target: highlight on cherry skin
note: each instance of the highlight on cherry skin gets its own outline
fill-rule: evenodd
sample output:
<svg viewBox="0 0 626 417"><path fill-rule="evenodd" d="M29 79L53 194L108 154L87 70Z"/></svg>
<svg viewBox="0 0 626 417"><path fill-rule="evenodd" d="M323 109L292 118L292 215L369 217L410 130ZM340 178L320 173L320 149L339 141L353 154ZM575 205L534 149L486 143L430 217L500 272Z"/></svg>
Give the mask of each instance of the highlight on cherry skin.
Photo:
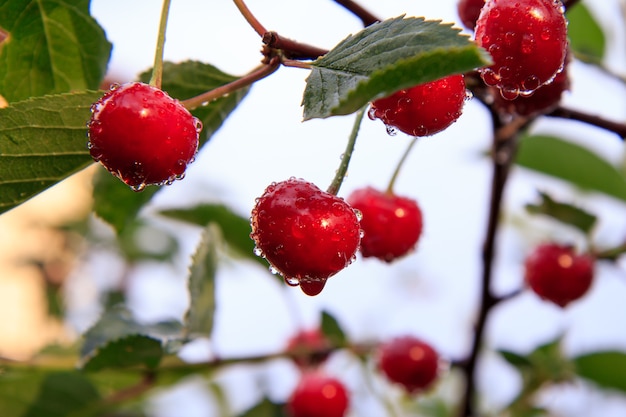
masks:
<svg viewBox="0 0 626 417"><path fill-rule="evenodd" d="M389 133L394 134L396 129L411 136L420 137L433 135L446 129L461 116L464 103L468 97L463 75L457 74L398 91L389 96L375 100L371 103L368 115L371 120L380 119L386 126Z"/></svg>
<svg viewBox="0 0 626 417"><path fill-rule="evenodd" d="M361 239L360 214L356 211L341 198L321 190L315 185L305 180L293 178L284 181L270 184L257 200L251 214L251 236L256 246L255 253L268 261L272 272L281 274L287 284L300 287L304 293L311 296L319 294L325 286L327 279L342 270L354 261Z"/></svg>
<svg viewBox="0 0 626 417"><path fill-rule="evenodd" d="M438 377L440 372L440 360L439 355L435 349L428 343L414 336L408 335L393 338L379 346L378 367L388 379L388 380L401 386L410 394L414 394L429 388L434 384Z"/></svg>
<svg viewBox="0 0 626 417"><path fill-rule="evenodd" d="M347 413L350 404L348 391L344 385L339 379L325 374L319 371L309 371L303 373L300 380L288 400L286 406L287 415L290 417L344 417Z"/></svg>
<svg viewBox="0 0 626 417"><path fill-rule="evenodd" d="M497 87L504 99L514 99L520 95L530 95L539 87L551 82L564 65L568 42L567 37L567 23L564 13L564 8L560 0L487 0L482 9L475 27L475 39L477 44L489 52L493 62L491 66L480 69L481 77L487 85Z"/></svg>
<svg viewBox="0 0 626 417"><path fill-rule="evenodd" d="M193 161L198 150L200 133L203 125L177 100L158 88L139 82L130 82L122 85L114 85L91 108L92 113L88 126L88 146L90 154L95 161L100 163L110 172L136 191L141 191L148 185L168 185L184 177L187 166Z"/></svg>
<svg viewBox="0 0 626 417"><path fill-rule="evenodd" d="M562 308L583 297L589 290L593 282L594 270L594 257L586 253L577 254L573 247L554 243L545 243L536 247L525 260L525 280L530 289L543 299L553 303Z"/></svg>
<svg viewBox="0 0 626 417"><path fill-rule="evenodd" d="M348 197L347 201L351 206L360 211L362 215L361 224L364 233L361 242L360 251L363 257L375 257L388 263L406 255L414 249L422 232L423 224L422 212L416 201L410 198L397 195L391 192L378 190L372 187L366 187L354 190Z"/></svg>

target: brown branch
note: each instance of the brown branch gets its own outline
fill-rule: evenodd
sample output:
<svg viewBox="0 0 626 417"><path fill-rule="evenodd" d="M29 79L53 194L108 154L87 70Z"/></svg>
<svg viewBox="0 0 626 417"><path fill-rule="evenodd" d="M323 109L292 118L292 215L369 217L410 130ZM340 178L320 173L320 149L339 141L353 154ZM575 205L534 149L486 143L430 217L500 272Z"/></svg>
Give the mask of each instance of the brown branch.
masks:
<svg viewBox="0 0 626 417"><path fill-rule="evenodd" d="M367 10L355 2L351 0L333 0L338 4L342 6L353 14L360 19L365 27L382 20L375 16Z"/></svg>
<svg viewBox="0 0 626 417"><path fill-rule="evenodd" d="M328 50L314 46L298 42L294 40L280 36L278 33L271 31L264 33L262 39L264 44L273 49L281 50L283 54L286 58L302 60L305 59L309 59L314 60L321 56L326 54Z"/></svg>
<svg viewBox="0 0 626 417"><path fill-rule="evenodd" d="M104 403L109 404L114 404L123 402L134 399L145 393L154 386L156 379L156 375L153 371L144 372L142 379L138 383L115 392L103 400Z"/></svg>
<svg viewBox="0 0 626 417"><path fill-rule="evenodd" d="M615 133L624 141L626 138L626 123L620 123L608 120L601 117L572 109L560 107L546 115L552 117L556 117L583 122Z"/></svg>

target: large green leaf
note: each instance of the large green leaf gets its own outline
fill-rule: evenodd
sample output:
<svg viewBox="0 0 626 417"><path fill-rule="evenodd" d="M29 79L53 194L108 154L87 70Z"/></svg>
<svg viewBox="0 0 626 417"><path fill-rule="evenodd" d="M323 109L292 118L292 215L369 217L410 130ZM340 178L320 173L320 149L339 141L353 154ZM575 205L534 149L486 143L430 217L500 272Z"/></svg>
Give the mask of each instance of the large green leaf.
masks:
<svg viewBox="0 0 626 417"><path fill-rule="evenodd" d="M90 116L90 105L100 97L100 92L80 92L82 93L51 95L17 102L6 108L0 110L0 213L7 211L93 162L87 148L87 131L86 124Z"/></svg>
<svg viewBox="0 0 626 417"><path fill-rule="evenodd" d="M626 393L626 353L618 351L604 351L602 352L595 352L579 356L573 359L575 366L575 370L578 375L597 384L602 387L613 389Z"/></svg>
<svg viewBox="0 0 626 417"><path fill-rule="evenodd" d="M524 137L521 142L520 148L517 156L516 163L523 167L567 181L584 190L600 192L626 202L626 180L618 169L592 151L576 144L554 137L537 135Z"/></svg>
<svg viewBox="0 0 626 417"><path fill-rule="evenodd" d="M262 265L263 267L268 268L269 264L262 258L254 254L254 243L250 237L250 220L235 213L229 208L222 204L201 204L193 207L181 209L170 209L161 211L160 214L168 217L204 227L210 223L216 224L221 228L223 237L229 248L233 250L235 255L239 255Z"/></svg>
<svg viewBox="0 0 626 417"><path fill-rule="evenodd" d="M191 336L199 336L210 337L213 327L215 308L215 276L217 268L217 246L221 236L219 228L215 225L211 223L204 228L202 238L192 259L192 264L190 268L189 281L188 285L190 297L190 305L185 318L186 333Z"/></svg>
<svg viewBox="0 0 626 417"><path fill-rule="evenodd" d="M450 24L445 24L438 21L428 21L421 18L399 16L370 26L360 32L345 39L325 55L312 63L312 70L307 80L303 101L305 120L347 114L357 111L373 99L389 95L398 90L457 73L462 73L489 64L488 55Z"/></svg>
<svg viewBox="0 0 626 417"><path fill-rule="evenodd" d="M171 96L180 100L191 98L236 80L235 76L227 74L212 65L196 61L187 61L180 63L174 63L168 62L164 63L163 72L162 89ZM203 129L201 135L201 146L216 132L229 115L245 97L250 88L244 88L206 104L190 111L203 122ZM151 74L151 70L140 74L140 79L145 82L149 81Z"/></svg>
<svg viewBox="0 0 626 417"><path fill-rule="evenodd" d="M0 93L10 102L21 100L36 96L89 89L97 89L105 74L112 46L106 39L104 31L89 14L90 0L4 0L0 8L0 28L9 34L0 51Z"/></svg>
<svg viewBox="0 0 626 417"><path fill-rule="evenodd" d="M595 62L599 62L604 58L606 40L603 30L586 6L583 3L579 2L567 10L568 26L568 35L570 43L570 47L574 52L577 58L587 61Z"/></svg>

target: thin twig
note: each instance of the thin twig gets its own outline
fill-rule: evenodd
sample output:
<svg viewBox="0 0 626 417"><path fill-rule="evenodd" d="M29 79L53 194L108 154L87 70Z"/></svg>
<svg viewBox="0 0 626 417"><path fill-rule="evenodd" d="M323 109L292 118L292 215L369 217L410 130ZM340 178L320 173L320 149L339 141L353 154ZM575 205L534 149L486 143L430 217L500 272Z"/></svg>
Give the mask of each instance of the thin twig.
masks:
<svg viewBox="0 0 626 417"><path fill-rule="evenodd" d="M552 117L556 117L583 122L615 133L624 141L626 138L626 123L620 123L608 120L601 117L572 109L560 107L546 115Z"/></svg>
<svg viewBox="0 0 626 417"><path fill-rule="evenodd" d="M366 27L382 20L375 16L367 10L355 2L351 0L333 0L338 4L342 6L356 16L362 21L362 25Z"/></svg>
<svg viewBox="0 0 626 417"><path fill-rule="evenodd" d="M328 51L328 50L296 41L288 38L283 37L277 33L272 31L264 33L262 41L270 48L281 50L287 58L296 59L309 59L314 60L321 56L325 55Z"/></svg>
<svg viewBox="0 0 626 417"><path fill-rule="evenodd" d="M236 6L240 12L253 29L259 34L262 38L267 31L267 30L253 14L247 6L243 0L233 0Z"/></svg>

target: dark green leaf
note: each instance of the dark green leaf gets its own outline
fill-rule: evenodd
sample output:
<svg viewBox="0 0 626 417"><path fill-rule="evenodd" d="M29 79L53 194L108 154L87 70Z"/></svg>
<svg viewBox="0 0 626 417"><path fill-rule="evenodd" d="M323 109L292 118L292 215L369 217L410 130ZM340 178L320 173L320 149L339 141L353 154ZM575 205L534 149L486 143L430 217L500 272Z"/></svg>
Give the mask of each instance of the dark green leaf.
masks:
<svg viewBox="0 0 626 417"><path fill-rule="evenodd" d="M498 350L498 353L510 364L516 368L527 368L532 366L532 362L526 357L508 350Z"/></svg>
<svg viewBox="0 0 626 417"><path fill-rule="evenodd" d="M31 404L23 417L65 417L81 411L84 413L93 404L98 402L100 398L99 394L91 382L81 373L74 371L69 371L49 374L44 378L39 388L37 396Z"/></svg>
<svg viewBox="0 0 626 417"><path fill-rule="evenodd" d="M48 96L17 102L6 108L0 110L0 213L7 211L72 174L93 163L87 148L87 131L86 124L90 116L90 105L100 97L100 92L84 92L80 93Z"/></svg>
<svg viewBox="0 0 626 417"><path fill-rule="evenodd" d="M606 40L602 28L583 3L578 2L572 7L568 8L567 14L568 24L568 34L570 49L575 52L576 57L582 60L599 63L604 57Z"/></svg>
<svg viewBox="0 0 626 417"><path fill-rule="evenodd" d="M573 226L580 230L585 234L589 234L595 225L597 217L579 208L569 204L555 201L548 195L544 193L539 193L542 201L538 204L529 204L525 207L529 213L546 215L566 224Z"/></svg>
<svg viewBox="0 0 626 417"><path fill-rule="evenodd" d="M42 95L90 89L97 89L105 74L112 46L106 39L104 31L89 14L90 0L5 0L0 8L0 27L9 34L0 51L0 93L10 102L21 100Z"/></svg>
<svg viewBox="0 0 626 417"><path fill-rule="evenodd" d="M134 335L131 336L127 336L109 343L99 350L97 355L90 358L83 366L84 371L97 371L107 368L126 368L139 366L143 366L150 369L157 367L163 354L162 342L148 336Z"/></svg>
<svg viewBox="0 0 626 417"><path fill-rule="evenodd" d="M333 346L337 346L339 347L347 345L347 338L344 332L336 318L329 313L323 310L321 321L321 329L325 337L330 341Z"/></svg>
<svg viewBox="0 0 626 417"><path fill-rule="evenodd" d="M399 16L370 26L360 32L345 39L325 55L312 63L312 70L307 80L303 101L305 120L347 114L357 111L373 99L389 95L398 90L431 81L452 74L466 72L490 63L488 55L450 24L445 24L438 21L427 21L421 18Z"/></svg>
<svg viewBox="0 0 626 417"><path fill-rule="evenodd" d="M538 136L527 136L522 139L516 162L520 166L567 181L585 190L599 192L626 202L626 180L617 169L595 153L579 145L553 137L536 135Z"/></svg>
<svg viewBox="0 0 626 417"><path fill-rule="evenodd" d="M191 336L199 336L210 337L213 327L215 308L215 276L217 268L217 246L220 239L221 241L221 234L216 225L209 224L204 230L201 240L192 259L188 284L190 296L190 305L185 318L185 324L187 333Z"/></svg>
<svg viewBox="0 0 626 417"><path fill-rule="evenodd" d="M626 353L617 351L604 351L591 353L573 358L576 374L602 387L613 389L626 393Z"/></svg>
<svg viewBox="0 0 626 417"><path fill-rule="evenodd" d="M143 336L161 341L165 339L182 337L182 325L177 322L164 322L153 324L142 324L137 322L129 311L124 306L116 306L106 311L99 320L84 334L84 343L81 349L81 362L83 366L95 360L97 369L112 367L117 364L116 360L110 352L119 352L120 348L127 342L119 342L131 336ZM130 342L136 341L138 345L130 348L135 350L133 357L142 360L149 357L148 363L152 364L156 359L154 345L143 340L129 338ZM145 353L136 350L138 346L147 349Z"/></svg>
<svg viewBox="0 0 626 417"><path fill-rule="evenodd" d="M175 98L182 100L191 98L231 82L239 78L223 72L211 65L195 61L188 61L180 63L165 62L163 69L162 89ZM203 122L203 130L201 134L201 146L216 132L229 115L245 97L250 88L244 88L211 102L204 106L195 109L191 112ZM145 82L149 80L152 70L140 74L140 79Z"/></svg>
<svg viewBox="0 0 626 417"><path fill-rule="evenodd" d="M210 223L218 224L222 231L223 238L231 249L238 255L259 263L267 268L268 264L264 259L254 254L254 243L250 236L251 229L249 219L242 217L235 213L229 208L221 204L202 204L189 208L164 210L159 213L168 217L204 227Z"/></svg>
<svg viewBox="0 0 626 417"><path fill-rule="evenodd" d="M260 403L249 409L238 417L285 417L284 409L284 405L272 403L269 399L263 399Z"/></svg>

